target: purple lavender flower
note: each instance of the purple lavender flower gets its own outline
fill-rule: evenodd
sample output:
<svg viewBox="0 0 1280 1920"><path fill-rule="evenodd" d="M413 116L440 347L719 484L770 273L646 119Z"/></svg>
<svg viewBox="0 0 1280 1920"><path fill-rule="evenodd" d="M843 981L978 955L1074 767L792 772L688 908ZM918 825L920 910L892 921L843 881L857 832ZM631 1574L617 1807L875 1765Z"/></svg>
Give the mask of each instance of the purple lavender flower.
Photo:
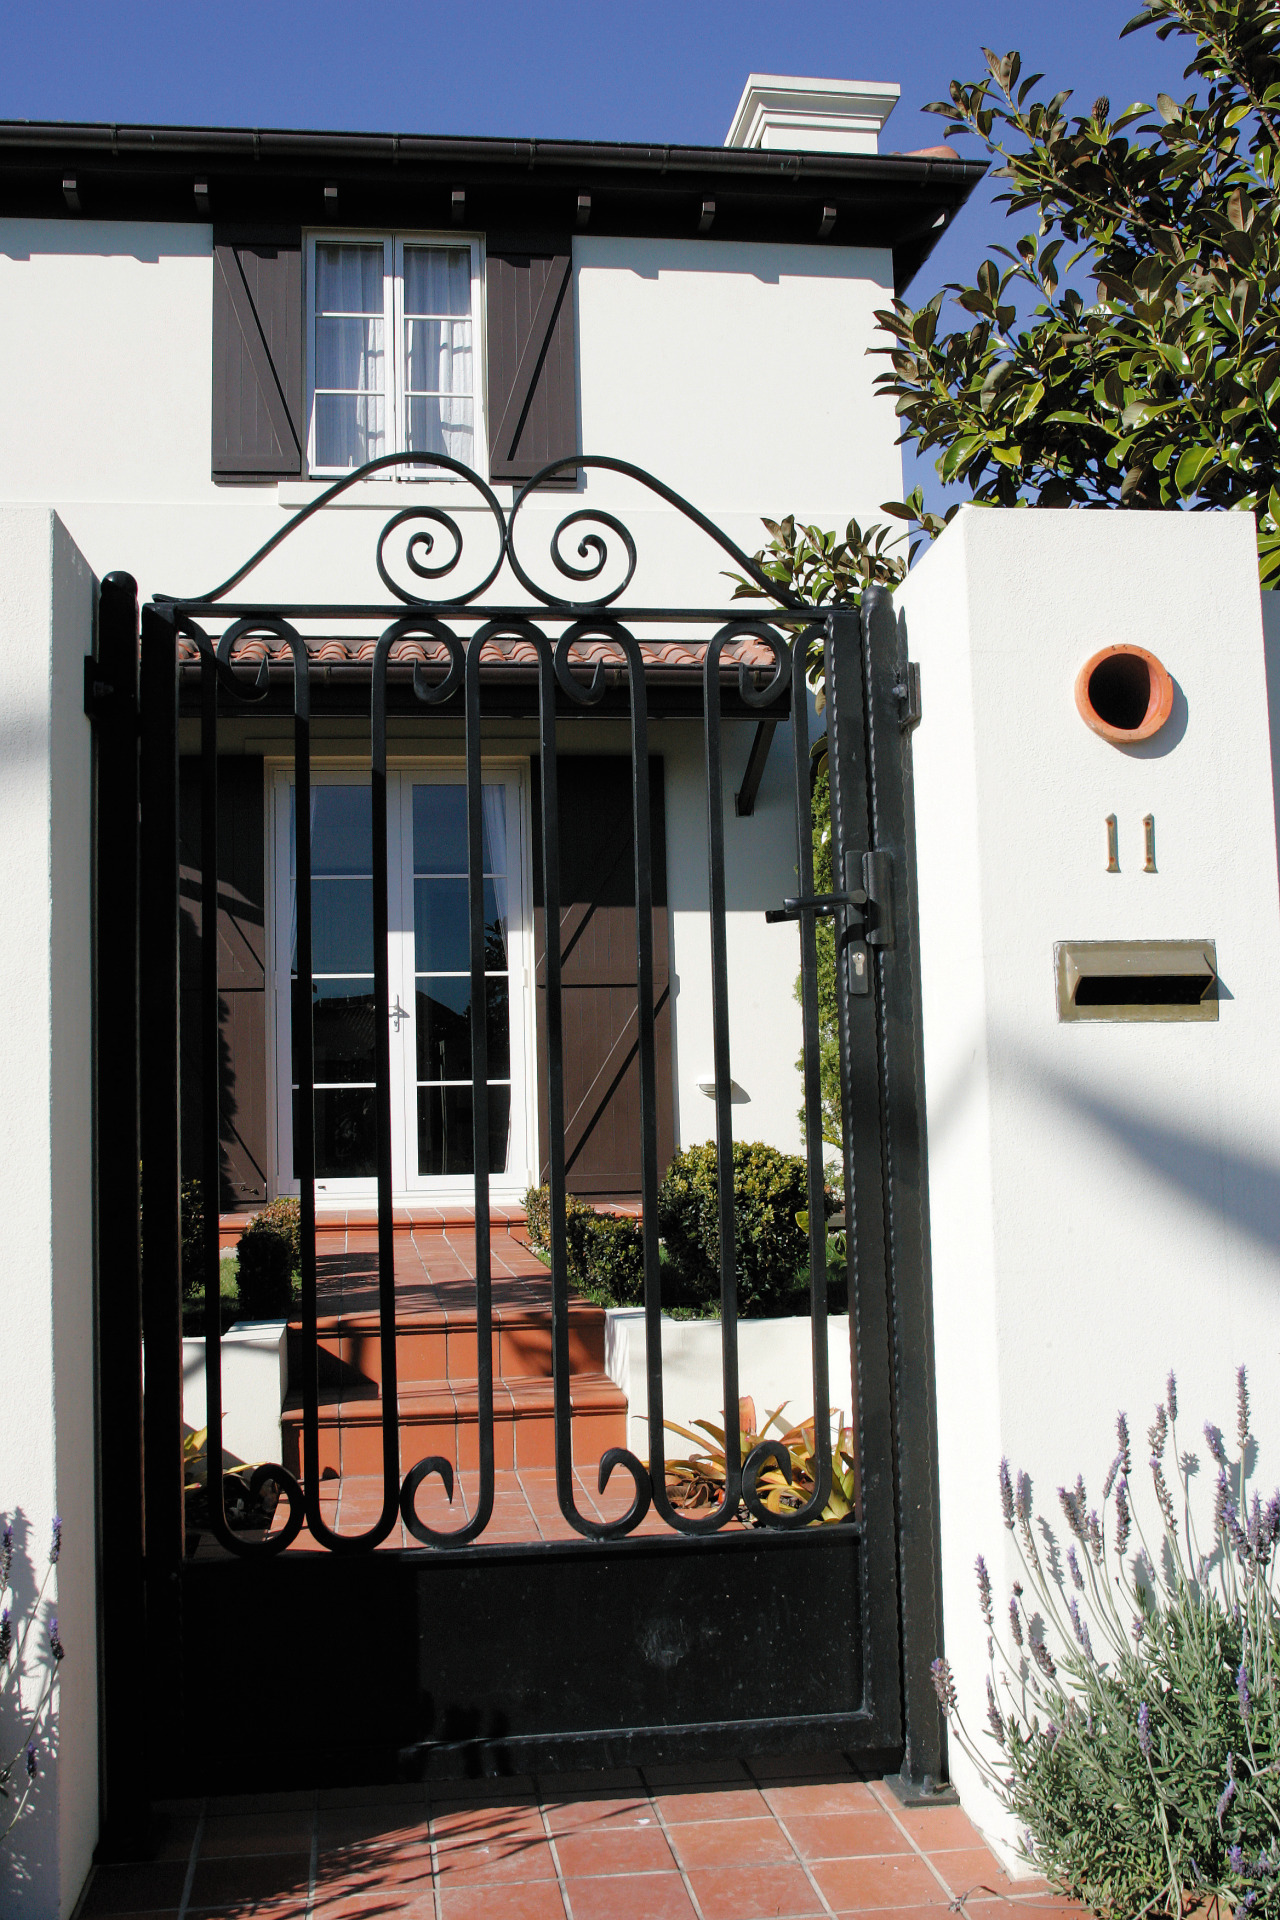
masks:
<svg viewBox="0 0 1280 1920"><path fill-rule="evenodd" d="M0 1537L0 1580L6 1584L11 1567L13 1554L13 1528L11 1523L6 1522Z"/></svg>
<svg viewBox="0 0 1280 1920"><path fill-rule="evenodd" d="M1121 1456L1117 1455L1110 1464L1103 1484L1101 1496L1104 1502L1110 1495L1121 1466Z"/></svg>
<svg viewBox="0 0 1280 1920"><path fill-rule="evenodd" d="M1074 1545L1068 1549L1067 1562L1073 1583L1078 1590L1083 1590L1085 1584Z"/></svg>
<svg viewBox="0 0 1280 1920"><path fill-rule="evenodd" d="M1127 1548L1131 1526L1131 1511L1129 1503L1127 1479L1121 1478L1117 1484L1115 1498L1117 1524L1116 1539L1116 1552L1122 1558Z"/></svg>
<svg viewBox="0 0 1280 1920"><path fill-rule="evenodd" d="M1153 1455L1150 1462L1154 1487L1161 1513L1167 1529L1172 1532L1176 1529L1176 1525L1172 1500L1163 1473L1160 1460L1157 1456Z"/></svg>
<svg viewBox="0 0 1280 1920"><path fill-rule="evenodd" d="M988 1724L992 1735L1002 1748L1005 1744L1005 1729L1003 1719L999 1710L992 1682L989 1677L986 1683Z"/></svg>
<svg viewBox="0 0 1280 1920"><path fill-rule="evenodd" d="M1226 1510L1230 1500L1230 1487L1227 1469L1224 1464L1219 1469L1215 1491L1214 1522L1213 1520L1215 1534L1220 1534L1226 1530Z"/></svg>
<svg viewBox="0 0 1280 1920"><path fill-rule="evenodd" d="M1021 1648L1023 1644L1023 1632L1019 1610L1016 1598L1011 1598L1009 1606L1009 1613L1011 1634L1016 1645Z"/></svg>
<svg viewBox="0 0 1280 1920"><path fill-rule="evenodd" d="M1242 1847L1237 1842L1229 1849L1228 1858L1231 1870L1238 1874L1243 1874L1245 1865Z"/></svg>
<svg viewBox="0 0 1280 1920"><path fill-rule="evenodd" d="M1232 1756L1228 1755L1228 1774L1224 1790L1217 1803L1216 1817L1220 1827L1236 1794L1237 1784L1231 1771Z"/></svg>
<svg viewBox="0 0 1280 1920"><path fill-rule="evenodd" d="M1082 1480L1078 1479L1076 1488L1058 1487L1058 1495L1068 1526L1081 1542L1085 1542L1087 1538L1084 1508L1084 1490Z"/></svg>
<svg viewBox="0 0 1280 1920"><path fill-rule="evenodd" d="M51 1651L56 1661L60 1662L64 1657L65 1651L59 1636L59 1624L57 1616L52 1616L49 1627L49 1639Z"/></svg>
<svg viewBox="0 0 1280 1920"><path fill-rule="evenodd" d="M1077 1600L1073 1595L1068 1604L1068 1611L1077 1640L1091 1661L1093 1654L1087 1624L1082 1618Z"/></svg>
<svg viewBox="0 0 1280 1920"><path fill-rule="evenodd" d="M953 1677L947 1660L943 1657L937 1657L931 1665L931 1673L935 1692L940 1703L948 1714L956 1712L957 1701Z"/></svg>
<svg viewBox="0 0 1280 1920"><path fill-rule="evenodd" d="M1204 1435L1211 1455L1220 1468L1225 1469L1229 1462L1221 1430L1215 1425L1207 1421L1204 1426Z"/></svg>
<svg viewBox="0 0 1280 1920"><path fill-rule="evenodd" d="M1269 1554L1274 1547L1280 1534L1280 1491L1276 1491L1270 1499L1264 1512L1264 1521L1265 1551Z"/></svg>
<svg viewBox="0 0 1280 1920"><path fill-rule="evenodd" d="M1015 1518L1014 1497L1008 1458L1003 1458L1000 1463L999 1476L1000 1496L1004 1523L1007 1529L1012 1530Z"/></svg>
<svg viewBox="0 0 1280 1920"><path fill-rule="evenodd" d="M1242 1661L1236 1677L1236 1688L1242 1716L1247 1718L1250 1708L1250 1696L1245 1665Z"/></svg>
<svg viewBox="0 0 1280 1920"><path fill-rule="evenodd" d="M1136 1649L1140 1649L1143 1636L1146 1629L1145 1617L1139 1614L1133 1617L1130 1632Z"/></svg>
<svg viewBox="0 0 1280 1920"><path fill-rule="evenodd" d="M1237 1435L1239 1448L1243 1455L1250 1439L1249 1422L1249 1404L1246 1369L1242 1365L1237 1372Z"/></svg>
<svg viewBox="0 0 1280 1920"><path fill-rule="evenodd" d="M981 1613L985 1623L990 1628L993 1623L992 1593L990 1577L983 1557L980 1553L975 1560L975 1571L977 1580Z"/></svg>
<svg viewBox="0 0 1280 1920"><path fill-rule="evenodd" d="M59 1515L55 1514L52 1523L52 1537L49 1558L51 1564L57 1564L60 1555L62 1540L62 1523Z"/></svg>
<svg viewBox="0 0 1280 1920"><path fill-rule="evenodd" d="M1167 1438L1168 1428L1167 1416L1163 1405L1157 1405L1152 1425L1148 1429L1147 1438L1150 1449L1158 1458L1162 1458Z"/></svg>
<svg viewBox="0 0 1280 1920"><path fill-rule="evenodd" d="M1086 1520L1086 1536L1088 1547L1096 1564L1101 1566L1103 1558L1103 1538L1100 1520L1096 1510L1090 1510Z"/></svg>
<svg viewBox="0 0 1280 1920"><path fill-rule="evenodd" d="M1151 1747L1149 1724L1150 1719L1148 1703L1144 1700L1140 1706L1137 1721L1137 1736L1140 1749L1145 1757L1149 1757Z"/></svg>
<svg viewBox="0 0 1280 1920"><path fill-rule="evenodd" d="M1238 1920L1238 1916L1248 1915L1256 1903L1258 1896L1257 1889L1249 1891L1243 1900L1236 1908L1233 1920Z"/></svg>
<svg viewBox="0 0 1280 1920"><path fill-rule="evenodd" d="M7 1662L12 1646L12 1632L10 1610L6 1605L0 1612L0 1664Z"/></svg>
<svg viewBox="0 0 1280 1920"><path fill-rule="evenodd" d="M1171 1422L1176 1421L1177 1415L1177 1401L1176 1378L1174 1371L1170 1370L1167 1380L1166 1401L1169 1418Z"/></svg>
<svg viewBox="0 0 1280 1920"><path fill-rule="evenodd" d="M1048 1649L1040 1638L1036 1638L1031 1640L1031 1651L1037 1665L1047 1678L1052 1679L1056 1678L1056 1665Z"/></svg>
<svg viewBox="0 0 1280 1920"><path fill-rule="evenodd" d="M1126 1413L1122 1411L1117 1414L1116 1428L1122 1472L1127 1476L1131 1473L1130 1438Z"/></svg>
<svg viewBox="0 0 1280 1920"><path fill-rule="evenodd" d="M1032 1491L1029 1475L1024 1471L1018 1474L1017 1478L1015 1500L1015 1510L1018 1521L1025 1528L1029 1526L1032 1513Z"/></svg>

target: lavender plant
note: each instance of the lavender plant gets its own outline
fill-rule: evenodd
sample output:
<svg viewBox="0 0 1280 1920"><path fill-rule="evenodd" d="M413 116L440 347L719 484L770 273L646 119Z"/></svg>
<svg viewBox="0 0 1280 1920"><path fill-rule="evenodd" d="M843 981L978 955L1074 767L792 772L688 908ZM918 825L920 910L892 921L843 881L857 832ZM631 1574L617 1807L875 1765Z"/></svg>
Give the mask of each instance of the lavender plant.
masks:
<svg viewBox="0 0 1280 1920"><path fill-rule="evenodd" d="M4 1718L17 1723L20 1736L12 1755L0 1762L0 1797L11 1804L0 1815L0 1845L5 1841L25 1812L38 1774L39 1745L45 1718L50 1706L58 1666L64 1655L57 1616L50 1617L47 1624L48 1659L34 1685L27 1651L36 1652L30 1640L40 1621L48 1581L61 1556L62 1520L54 1516L49 1556L39 1591L19 1624L14 1622L16 1599L13 1587L14 1529L7 1521L0 1532L0 1698L11 1711Z"/></svg>
<svg viewBox="0 0 1280 1920"><path fill-rule="evenodd" d="M1155 1515L1148 1538L1131 1492L1132 1447L1126 1415L1117 1418L1117 1450L1095 1507L1081 1478L1057 1491L1068 1540L1034 1515L1030 1480L1000 1463L1003 1519L1016 1544L1022 1572L1002 1613L983 1557L976 1561L979 1604L988 1633L987 1734L976 1740L960 1716L953 1677L945 1659L934 1662L934 1683L959 1743L1021 1825L1025 1855L1045 1876L1108 1920L1173 1915L1215 1898L1239 1919L1280 1914L1280 1617L1274 1581L1280 1526L1280 1492L1264 1504L1249 1482L1255 1455L1246 1374L1239 1369L1235 1452L1211 1423L1203 1431L1216 1482L1210 1538L1199 1539L1189 1491L1200 1461L1178 1445L1175 1376L1146 1436Z"/></svg>

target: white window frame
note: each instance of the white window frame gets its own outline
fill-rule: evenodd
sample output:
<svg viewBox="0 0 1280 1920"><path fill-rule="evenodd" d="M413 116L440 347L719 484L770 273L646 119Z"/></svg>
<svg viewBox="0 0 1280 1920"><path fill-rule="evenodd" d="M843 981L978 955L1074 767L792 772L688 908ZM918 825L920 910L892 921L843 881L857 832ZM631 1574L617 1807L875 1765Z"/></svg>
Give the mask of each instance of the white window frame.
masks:
<svg viewBox="0 0 1280 1920"><path fill-rule="evenodd" d="M435 247L456 251L469 247L471 258L471 315L474 389L473 397L473 468L484 480L488 478L483 280L484 269L483 240L478 234L407 231L389 232L323 229L307 235L306 263L307 419L307 470L312 478L337 479L352 472L351 468L319 465L315 457L316 335L316 246L339 244L383 247L383 305L386 431L386 452L404 452L407 435L405 411L403 261L405 247ZM375 478L380 481L455 481L448 470L408 466L383 469Z"/></svg>
<svg viewBox="0 0 1280 1920"><path fill-rule="evenodd" d="M523 756L483 756L482 779L506 784L513 816L508 825L509 928L508 945L511 1093L508 1171L489 1176L493 1202L517 1203L536 1179L538 1142L530 761ZM416 1076L409 1070L416 1057L412 900L396 902L397 880L412 888L411 845L404 843L413 783L464 781L466 761L452 756L428 759L392 754L387 772L394 776L388 809L388 850L391 873L389 953L392 1003L407 1006L409 1018L391 1052L394 1196L396 1204L469 1202L475 1193L473 1175L427 1177L416 1173ZM295 778L292 758L267 761L267 809L268 1113L273 1152L271 1195L298 1195L300 1185L293 1176L288 1007L289 953L287 926L290 895L289 848L289 790ZM316 1199L320 1211L377 1200L376 1178L317 1180ZM369 777L368 761L356 762L344 756L313 761L313 782L366 784Z"/></svg>

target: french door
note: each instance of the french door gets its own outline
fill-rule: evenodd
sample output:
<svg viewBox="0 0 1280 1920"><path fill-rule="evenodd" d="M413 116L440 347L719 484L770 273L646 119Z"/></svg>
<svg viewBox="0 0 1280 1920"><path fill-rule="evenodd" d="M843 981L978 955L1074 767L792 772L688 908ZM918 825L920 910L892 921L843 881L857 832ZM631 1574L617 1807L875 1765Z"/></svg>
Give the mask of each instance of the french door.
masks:
<svg viewBox="0 0 1280 1920"><path fill-rule="evenodd" d="M461 771L411 769L388 773L388 879L393 1183L398 1195L470 1198L473 1192L471 1056L472 1018L467 881L466 793ZM359 1201L376 1193L376 1110L371 787L366 773L313 770L311 791L313 1020L317 1202ZM488 1169L495 1197L521 1196L531 1176L532 1037L528 987L528 898L523 779L519 768L487 768L483 780L485 971L490 1116ZM296 974L295 785L291 771L281 770L274 778L272 807L274 996L277 1192L298 1191L293 1145L297 1084L293 1055L294 1012L304 987Z"/></svg>

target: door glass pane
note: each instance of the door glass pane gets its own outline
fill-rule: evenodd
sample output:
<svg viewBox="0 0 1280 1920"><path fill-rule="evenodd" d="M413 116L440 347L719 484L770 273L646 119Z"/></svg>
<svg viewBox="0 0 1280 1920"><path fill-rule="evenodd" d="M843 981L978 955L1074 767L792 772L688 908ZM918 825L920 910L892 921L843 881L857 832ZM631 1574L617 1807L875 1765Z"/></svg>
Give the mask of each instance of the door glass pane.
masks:
<svg viewBox="0 0 1280 1920"><path fill-rule="evenodd" d="M471 1073L471 1009L466 790L462 783L432 782L412 787L416 1060L419 1173L427 1176L472 1174L471 1091L468 1083ZM506 1170L510 1124L511 1041L510 1037L507 792L503 785L484 783L482 790L487 1045L490 1107L489 1172Z"/></svg>
<svg viewBox="0 0 1280 1920"><path fill-rule="evenodd" d="M420 1086L418 1096L418 1156L421 1175L469 1175L473 1172L472 1097L470 1086ZM507 1166L510 1107L510 1087L495 1084L489 1087L489 1174L504 1172Z"/></svg>
<svg viewBox="0 0 1280 1920"><path fill-rule="evenodd" d="M416 997L417 1069L419 1082L471 1079L470 979L465 976L419 978ZM508 981L504 975L486 980L488 1059L489 1078L506 1081L510 1076Z"/></svg>
<svg viewBox="0 0 1280 1920"><path fill-rule="evenodd" d="M382 245L319 244L316 249L315 376L314 419L315 459L319 467L352 467L379 456L386 449L385 387L384 251Z"/></svg>
<svg viewBox="0 0 1280 1920"><path fill-rule="evenodd" d="M312 954L311 1009L314 1067L315 1169L318 1179L374 1177L377 1170L371 788L366 784L321 782L310 788L310 819L312 878ZM297 1028L296 787L290 786L291 957L293 1026ZM297 1034L291 1036L296 1140L297 1112Z"/></svg>

